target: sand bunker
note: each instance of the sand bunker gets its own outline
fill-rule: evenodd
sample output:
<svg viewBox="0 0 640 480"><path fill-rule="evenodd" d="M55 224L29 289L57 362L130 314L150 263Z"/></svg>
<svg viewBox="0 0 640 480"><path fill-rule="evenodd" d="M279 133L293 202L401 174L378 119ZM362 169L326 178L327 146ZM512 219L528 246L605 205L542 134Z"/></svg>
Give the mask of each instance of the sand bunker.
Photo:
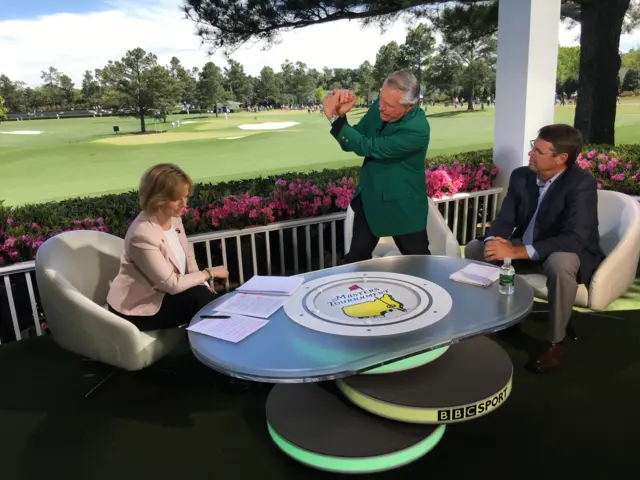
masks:
<svg viewBox="0 0 640 480"><path fill-rule="evenodd" d="M272 130L288 128L299 124L299 122L266 122L268 123L254 124L247 124L239 125L238 128L245 130Z"/></svg>
<svg viewBox="0 0 640 480"><path fill-rule="evenodd" d="M11 131L9 132L0 132L0 134L5 134L24 135L36 135L44 133L41 131Z"/></svg>
<svg viewBox="0 0 640 480"><path fill-rule="evenodd" d="M95 140L95 142L121 146L147 145L197 140L220 139L230 134L227 132L177 132L174 130L170 132L159 134L135 135L114 135L101 139ZM259 132L252 132L247 135L259 134Z"/></svg>
<svg viewBox="0 0 640 480"><path fill-rule="evenodd" d="M223 140L233 140L237 139L244 138L244 136L237 136L233 137L227 137L221 139Z"/></svg>
<svg viewBox="0 0 640 480"><path fill-rule="evenodd" d="M196 123L198 122L192 121L188 121L190 120L181 122L181 125L192 124Z"/></svg>

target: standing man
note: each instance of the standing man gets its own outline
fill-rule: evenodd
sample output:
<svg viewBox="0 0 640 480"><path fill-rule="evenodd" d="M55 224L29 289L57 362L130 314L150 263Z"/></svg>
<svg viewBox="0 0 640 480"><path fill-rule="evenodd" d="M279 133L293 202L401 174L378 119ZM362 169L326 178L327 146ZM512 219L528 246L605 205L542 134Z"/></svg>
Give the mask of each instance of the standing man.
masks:
<svg viewBox="0 0 640 480"><path fill-rule="evenodd" d="M420 85L411 72L395 72L386 79L379 96L359 122L353 126L349 124L346 115L358 100L351 92L335 91L323 100L324 113L331 122L331 133L343 149L364 158L358 185L351 203L354 214L353 234L350 249L345 258L345 264L370 259L380 237L392 236L402 255L426 255L430 253L426 230L428 206L424 164L430 139L430 128L424 112L419 105Z"/></svg>
<svg viewBox="0 0 640 480"><path fill-rule="evenodd" d="M546 275L550 320L545 343L534 364L535 372L544 373L558 368L564 361L564 340L579 283L589 285L594 272L604 257L600 245L597 211L597 184L592 175L575 164L583 145L582 133L568 125L559 124L543 127L535 140L530 141L529 166L517 168L511 174L508 189L498 216L493 222L486 237L471 241L465 248L465 257L476 260L501 263L506 257L515 260L516 273L524 273L530 270L541 271Z"/></svg>

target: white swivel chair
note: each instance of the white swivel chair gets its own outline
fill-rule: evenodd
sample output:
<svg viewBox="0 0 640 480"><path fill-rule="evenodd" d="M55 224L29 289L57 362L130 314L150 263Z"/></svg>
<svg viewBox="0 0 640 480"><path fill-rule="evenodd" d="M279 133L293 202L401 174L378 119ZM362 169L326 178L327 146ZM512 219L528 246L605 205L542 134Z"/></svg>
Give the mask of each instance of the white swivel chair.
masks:
<svg viewBox="0 0 640 480"><path fill-rule="evenodd" d="M440 213L436 204L429 198L429 208L427 226L427 233L430 245L429 247L431 255L438 255L461 258L461 250L459 244ZM382 237L374 251L372 257L376 258L402 255L392 237ZM350 206L348 206L345 222L345 254L349 251L351 243L354 217L354 213Z"/></svg>
<svg viewBox="0 0 640 480"><path fill-rule="evenodd" d="M118 272L124 241L118 237L100 232L88 230L79 230L61 233L47 240L39 249L36 258L36 277L42 305L53 340L61 347L82 356L128 371L140 370L152 364L170 352L185 336L181 329L141 332L131 323L108 311L106 307L106 299L110 283Z"/></svg>
<svg viewBox="0 0 640 480"><path fill-rule="evenodd" d="M634 282L640 256L640 205L638 201L627 195L612 191L598 190L598 213L600 245L606 256L595 272L589 286L579 285L574 305L596 311L602 311L616 299L625 293ZM533 287L536 297L547 300L546 276L540 274L528 274L521 276Z"/></svg>

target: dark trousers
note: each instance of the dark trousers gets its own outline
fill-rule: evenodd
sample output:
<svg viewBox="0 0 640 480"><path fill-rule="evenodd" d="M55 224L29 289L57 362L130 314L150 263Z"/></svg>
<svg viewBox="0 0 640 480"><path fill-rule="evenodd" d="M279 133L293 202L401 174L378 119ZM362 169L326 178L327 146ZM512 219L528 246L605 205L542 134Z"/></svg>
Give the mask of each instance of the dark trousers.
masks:
<svg viewBox="0 0 640 480"><path fill-rule="evenodd" d="M123 314L117 311L109 305L109 311L133 323L140 331L144 331L175 328L182 326L190 322L194 315L203 307L215 299L218 296L203 285L199 285L186 290L177 294L165 294L160 309L155 315L147 316L135 316Z"/></svg>
<svg viewBox="0 0 640 480"><path fill-rule="evenodd" d="M379 237L376 237L371 231L368 225L364 212L361 199L361 195L357 195L351 202L351 207L354 212L354 217L352 237L350 248L344 259L345 264L368 260L372 258L372 254L379 241ZM402 255L430 255L429 243L426 230L421 230L413 233L393 236L395 242Z"/></svg>
<svg viewBox="0 0 640 480"><path fill-rule="evenodd" d="M528 260L516 260L513 264L516 274L542 273L546 276L547 296L549 307L550 321L546 336L549 342L556 343L564 339L566 331L572 312L578 286L581 281L579 277L580 260L575 253L565 252L554 252L549 255L544 262L540 262ZM477 239L468 243L465 247L465 258L484 261L484 241ZM521 239L515 239L511 241L515 245L522 245ZM491 262L499 265L503 262Z"/></svg>

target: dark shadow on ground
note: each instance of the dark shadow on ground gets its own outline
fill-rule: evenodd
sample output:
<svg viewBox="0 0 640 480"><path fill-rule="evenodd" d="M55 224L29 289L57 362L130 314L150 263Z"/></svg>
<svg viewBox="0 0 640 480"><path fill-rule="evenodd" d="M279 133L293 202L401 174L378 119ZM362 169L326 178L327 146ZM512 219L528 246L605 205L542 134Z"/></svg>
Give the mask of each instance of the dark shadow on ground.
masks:
<svg viewBox="0 0 640 480"><path fill-rule="evenodd" d="M84 377L88 367L77 357L61 350L47 337L0 346L0 377L4 383L0 400L0 421L5 441L0 453L3 478L14 480L39 480L46 478L109 480L116 478L213 478L220 480L256 477L283 480L340 478L336 475L313 470L290 459L273 444L267 432L264 408L268 389L257 388L242 394L231 394L214 387L207 369L189 356L171 357L158 366L179 372L175 377L151 371L119 374L86 400L82 396L97 378ZM508 353L514 364L513 391L504 405L487 416L449 426L441 442L421 460L397 470L378 474L374 478L385 480L411 480L429 475L475 478L481 475L497 479L565 479L569 472L577 478L614 478L634 470L636 458L637 410L637 400L640 396L640 319L637 310L615 312L621 319L602 318L576 312L572 318L580 340L567 343L567 363L560 371L546 375L531 374L525 367L546 327L547 314L535 313L520 324L514 334L496 340ZM340 435L340 425L326 425L330 435ZM97 372L101 367L94 365L88 371Z"/></svg>
<svg viewBox="0 0 640 480"><path fill-rule="evenodd" d="M479 110L474 110L470 111L465 109L459 109L461 110L450 111L433 114L431 114L427 113L427 117L432 118L447 118L469 113L471 114L474 113L479 112Z"/></svg>

